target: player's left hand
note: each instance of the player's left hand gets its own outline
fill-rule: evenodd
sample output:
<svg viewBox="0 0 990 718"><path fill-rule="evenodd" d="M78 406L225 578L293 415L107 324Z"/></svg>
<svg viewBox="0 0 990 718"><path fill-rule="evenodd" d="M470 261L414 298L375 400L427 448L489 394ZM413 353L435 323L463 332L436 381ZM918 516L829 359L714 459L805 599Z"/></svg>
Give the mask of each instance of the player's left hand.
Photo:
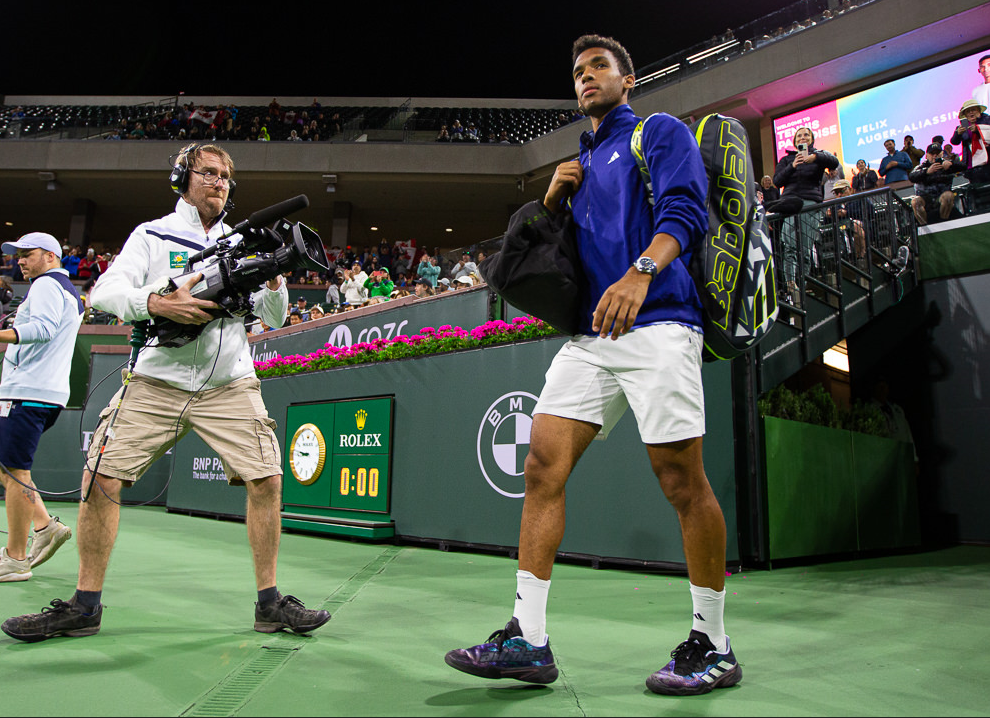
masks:
<svg viewBox="0 0 990 718"><path fill-rule="evenodd" d="M602 339L610 336L614 341L631 330L639 310L645 300L652 277L634 269L630 268L620 280L612 285L605 291L594 312L592 328Z"/></svg>

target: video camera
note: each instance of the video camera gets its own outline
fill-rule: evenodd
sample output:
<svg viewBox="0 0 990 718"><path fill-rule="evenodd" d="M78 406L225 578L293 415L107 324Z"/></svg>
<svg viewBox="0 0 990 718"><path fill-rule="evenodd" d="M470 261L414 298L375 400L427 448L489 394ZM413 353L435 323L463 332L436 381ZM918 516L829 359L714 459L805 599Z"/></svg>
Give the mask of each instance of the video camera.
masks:
<svg viewBox="0 0 990 718"><path fill-rule="evenodd" d="M198 299L212 301L220 306L206 311L218 318L245 316L254 309L249 296L264 283L280 274L302 267L316 271L329 271L329 263L320 237L310 228L300 223L290 223L283 216L309 206L309 200L304 194L257 212L218 239L217 244L189 257L185 274L169 279L160 293L164 295L175 291L187 276L201 272L204 277L190 291ZM149 327L148 336L157 338L159 347L181 347L196 339L206 325L182 324L160 317L155 317ZM192 265L214 255L214 261L199 269L194 269ZM240 234L242 238L240 242L231 245L230 237Z"/></svg>

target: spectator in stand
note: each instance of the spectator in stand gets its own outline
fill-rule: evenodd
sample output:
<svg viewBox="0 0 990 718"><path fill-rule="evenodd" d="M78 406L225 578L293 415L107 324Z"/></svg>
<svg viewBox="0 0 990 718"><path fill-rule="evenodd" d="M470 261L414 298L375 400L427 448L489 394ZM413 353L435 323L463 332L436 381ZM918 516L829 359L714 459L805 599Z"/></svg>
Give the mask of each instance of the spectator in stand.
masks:
<svg viewBox="0 0 990 718"><path fill-rule="evenodd" d="M90 247L80 261L78 266L77 277L83 280L89 279L92 275L94 266L96 264L95 253L95 249Z"/></svg>
<svg viewBox="0 0 990 718"><path fill-rule="evenodd" d="M418 276L429 281L432 288L436 289L440 273L440 269L438 265L437 258L429 255L428 251L424 252L416 271Z"/></svg>
<svg viewBox="0 0 990 718"><path fill-rule="evenodd" d="M481 141L480 140L478 129L474 122L470 122L464 132L464 140L477 143Z"/></svg>
<svg viewBox="0 0 990 718"><path fill-rule="evenodd" d="M851 185L854 192L861 192L874 189L879 185L879 178L876 172L870 168L868 163L863 159L859 159L856 164L856 172L853 176Z"/></svg>
<svg viewBox="0 0 990 718"><path fill-rule="evenodd" d="M863 208L862 203L868 200L860 199L846 204L834 205L826 209L826 217L831 219L834 212L839 228L851 232L853 239L853 250L858 267L865 268L866 245L865 234L862 218ZM835 182L832 189L834 198L850 197L853 193L851 183L847 180L840 180Z"/></svg>
<svg viewBox="0 0 990 718"><path fill-rule="evenodd" d="M301 324L304 320L302 315L296 307L292 307L289 312L286 326L291 326Z"/></svg>
<svg viewBox="0 0 990 718"><path fill-rule="evenodd" d="M413 292L418 299L423 299L433 296L433 286L428 279L421 277L413 283Z"/></svg>
<svg viewBox="0 0 990 718"><path fill-rule="evenodd" d="M344 269L338 268L334 274L330 277L327 290L325 297L325 303L332 307L338 307L341 303L340 283L343 281Z"/></svg>
<svg viewBox="0 0 990 718"><path fill-rule="evenodd" d="M891 139L884 141L884 146L888 153L881 161L878 174L884 179L884 184L887 185L908 180L908 174L913 167L911 157L903 150L896 150L896 143Z"/></svg>
<svg viewBox="0 0 990 718"><path fill-rule="evenodd" d="M392 270L393 260L392 249L390 244L384 239L382 239L379 246L378 251L379 266L383 269L388 270Z"/></svg>
<svg viewBox="0 0 990 718"><path fill-rule="evenodd" d="M355 262L351 269L345 269L343 281L340 288L344 295L345 303L351 307L364 305L368 300L368 294L365 284L369 276L362 270L362 266L359 262Z"/></svg>
<svg viewBox="0 0 990 718"><path fill-rule="evenodd" d="M961 157L953 151L953 145L946 143L942 145L942 158L953 162L957 162L961 163L962 161Z"/></svg>
<svg viewBox="0 0 990 718"><path fill-rule="evenodd" d="M765 207L780 199L780 191L774 183L773 178L769 175L764 175L760 182L763 194L763 199L762 201Z"/></svg>
<svg viewBox="0 0 990 718"><path fill-rule="evenodd" d="M498 141L499 144L512 144L507 134L507 130L501 130Z"/></svg>
<svg viewBox="0 0 990 718"><path fill-rule="evenodd" d="M258 133L258 141L270 141L270 135L268 130L267 125L262 125Z"/></svg>
<svg viewBox="0 0 990 718"><path fill-rule="evenodd" d="M369 303L375 303L388 301L394 288L394 284L391 280L388 271L384 269L373 271L363 285L368 292L368 299Z"/></svg>
<svg viewBox="0 0 990 718"><path fill-rule="evenodd" d="M916 196L912 197L911 204L919 225L925 225L934 220L936 214L942 220L949 219L954 208L955 196L951 189L955 174L964 170L966 166L960 162L956 163L942 158L942 146L932 143L927 149L925 159L910 173L909 178L915 185Z"/></svg>
<svg viewBox="0 0 990 718"><path fill-rule="evenodd" d="M908 154L911 160L912 167L916 167L925 155L925 153L919 148L914 145L914 139L912 135L904 135L902 151Z"/></svg>
<svg viewBox="0 0 990 718"><path fill-rule="evenodd" d="M273 96L273 100L269 104L269 116L276 119L280 118L281 112L281 106Z"/></svg>
<svg viewBox="0 0 990 718"><path fill-rule="evenodd" d="M988 159L987 143L990 139L990 116L986 115L987 106L970 99L964 102L959 112L959 123L949 141L954 144L960 144L962 148L962 162L965 166L965 176L973 183L990 182L990 163Z"/></svg>
<svg viewBox="0 0 990 718"><path fill-rule="evenodd" d="M78 269L81 259L80 255L81 249L78 245L71 248L70 252L66 255L63 256L62 265L73 279L78 278Z"/></svg>
<svg viewBox="0 0 990 718"><path fill-rule="evenodd" d="M138 121L128 135L128 139L145 139L145 134L144 127L142 122Z"/></svg>
<svg viewBox="0 0 990 718"><path fill-rule="evenodd" d="M471 260L470 253L466 251L462 252L460 261L451 268L451 278L456 280L462 277L471 275L477 271L477 264Z"/></svg>
<svg viewBox="0 0 990 718"><path fill-rule="evenodd" d="M296 129L292 129L287 139L290 141L301 141L302 138L299 136Z"/></svg>
<svg viewBox="0 0 990 718"><path fill-rule="evenodd" d="M17 266L17 259L15 254L5 254L3 257L3 263L2 270L0 270L0 275L8 277L14 277Z"/></svg>
<svg viewBox="0 0 990 718"><path fill-rule="evenodd" d="M451 142L451 137L448 130L447 125L442 125L438 134L435 141L440 142Z"/></svg>
<svg viewBox="0 0 990 718"><path fill-rule="evenodd" d="M797 128L793 141L795 149L787 152L777 164L773 178L773 184L783 188L778 206L786 202L791 206L787 214L796 214L803 209L822 202L822 178L826 171L838 166L838 159L833 155L814 146L814 135L810 127ZM780 239L783 270L788 289L792 292L796 289L799 265L797 225L794 218L788 217L781 226ZM811 241L817 232L816 221L807 212L799 215L801 223L802 253L805 259L805 273L811 272Z"/></svg>
<svg viewBox="0 0 990 718"><path fill-rule="evenodd" d="M299 296L296 301L295 309L297 309L304 320L308 318L308 314L309 310L307 307L307 301L305 297Z"/></svg>
<svg viewBox="0 0 990 718"><path fill-rule="evenodd" d="M840 162L835 169L829 169L823 174L822 181L823 198L831 198L833 194L832 190L836 182L841 179L844 179L844 171Z"/></svg>
<svg viewBox="0 0 990 718"><path fill-rule="evenodd" d="M446 292L451 289L451 281L447 278L442 278L437 281L436 291L438 294Z"/></svg>
<svg viewBox="0 0 990 718"><path fill-rule="evenodd" d="M452 141L459 142L464 140L464 128L459 119L455 119L448 130Z"/></svg>

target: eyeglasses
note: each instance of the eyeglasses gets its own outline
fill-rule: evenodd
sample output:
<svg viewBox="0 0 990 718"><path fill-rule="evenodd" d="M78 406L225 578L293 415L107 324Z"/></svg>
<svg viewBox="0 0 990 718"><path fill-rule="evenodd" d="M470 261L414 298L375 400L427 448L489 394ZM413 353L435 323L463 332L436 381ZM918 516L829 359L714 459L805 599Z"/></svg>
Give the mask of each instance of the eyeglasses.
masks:
<svg viewBox="0 0 990 718"><path fill-rule="evenodd" d="M229 187L232 180L229 176L221 176L209 171L203 172L191 169L189 171L199 175L203 178L204 185L211 187L216 186L218 182L222 181Z"/></svg>

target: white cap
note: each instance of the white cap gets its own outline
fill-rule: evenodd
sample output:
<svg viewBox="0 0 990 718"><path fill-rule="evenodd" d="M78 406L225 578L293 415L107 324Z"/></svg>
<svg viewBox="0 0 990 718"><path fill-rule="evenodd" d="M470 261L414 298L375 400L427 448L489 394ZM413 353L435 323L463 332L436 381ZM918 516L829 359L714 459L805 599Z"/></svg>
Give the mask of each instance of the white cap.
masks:
<svg viewBox="0 0 990 718"><path fill-rule="evenodd" d="M4 254L15 254L18 249L27 249L40 248L46 251L53 252L57 257L62 258L62 249L59 242L50 234L38 232L33 232L25 235L15 242L5 242L0 249Z"/></svg>

